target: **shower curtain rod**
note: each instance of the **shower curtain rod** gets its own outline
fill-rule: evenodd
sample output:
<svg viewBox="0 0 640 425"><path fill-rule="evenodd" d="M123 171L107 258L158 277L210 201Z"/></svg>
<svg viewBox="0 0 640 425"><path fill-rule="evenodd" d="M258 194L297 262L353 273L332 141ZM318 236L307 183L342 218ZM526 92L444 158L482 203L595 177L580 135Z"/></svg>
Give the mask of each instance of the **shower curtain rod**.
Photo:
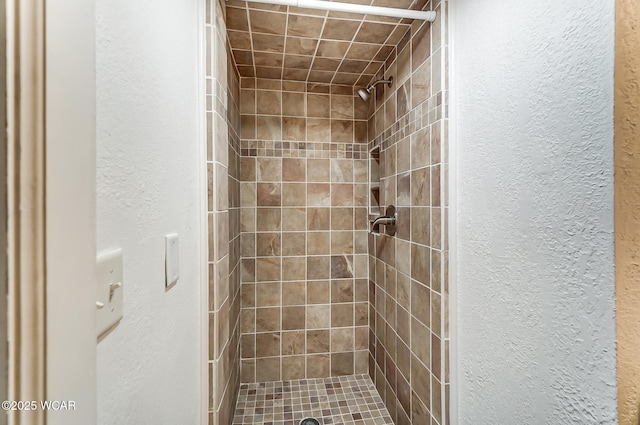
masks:
<svg viewBox="0 0 640 425"><path fill-rule="evenodd" d="M404 18L429 21L434 22L437 13L433 11L420 11L376 6L372 6L355 4L315 0L242 0L260 3L282 5L314 9L352 13L367 14L400 18Z"/></svg>

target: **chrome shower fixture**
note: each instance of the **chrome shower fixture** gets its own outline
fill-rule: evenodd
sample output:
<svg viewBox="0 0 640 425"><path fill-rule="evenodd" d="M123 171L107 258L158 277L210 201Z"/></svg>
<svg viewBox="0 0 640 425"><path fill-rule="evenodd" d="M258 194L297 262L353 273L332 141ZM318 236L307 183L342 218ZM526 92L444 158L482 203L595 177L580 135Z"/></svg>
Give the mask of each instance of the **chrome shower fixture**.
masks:
<svg viewBox="0 0 640 425"><path fill-rule="evenodd" d="M389 77L389 79L387 80L379 80L373 83L367 88L361 88L357 90L358 95L360 96L362 100L366 102L369 100L371 92L377 84L387 84L390 88L392 85L393 81L393 77Z"/></svg>

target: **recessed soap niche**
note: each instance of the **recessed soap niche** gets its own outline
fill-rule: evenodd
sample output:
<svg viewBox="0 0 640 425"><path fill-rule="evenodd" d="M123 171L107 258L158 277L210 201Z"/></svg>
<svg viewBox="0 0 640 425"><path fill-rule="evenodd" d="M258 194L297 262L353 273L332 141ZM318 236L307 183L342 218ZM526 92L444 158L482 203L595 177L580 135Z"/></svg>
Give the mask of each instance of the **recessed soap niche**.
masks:
<svg viewBox="0 0 640 425"><path fill-rule="evenodd" d="M372 215L377 216L381 213L380 208L380 147L375 147L369 151L369 214Z"/></svg>

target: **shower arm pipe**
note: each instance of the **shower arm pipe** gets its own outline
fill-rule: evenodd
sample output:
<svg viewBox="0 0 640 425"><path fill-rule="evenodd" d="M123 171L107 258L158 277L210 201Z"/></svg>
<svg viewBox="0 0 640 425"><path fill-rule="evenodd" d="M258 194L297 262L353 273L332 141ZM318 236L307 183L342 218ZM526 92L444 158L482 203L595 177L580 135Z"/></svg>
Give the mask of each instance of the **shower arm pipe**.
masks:
<svg viewBox="0 0 640 425"><path fill-rule="evenodd" d="M376 85L381 84L386 84L390 86L392 85L393 81L393 77L391 77L387 80L380 80L376 81L367 87L367 90L369 90L373 89Z"/></svg>
<svg viewBox="0 0 640 425"><path fill-rule="evenodd" d="M316 0L243 0L258 3L292 6L297 7L341 12L365 14L409 19L422 20L433 22L436 17L436 12L432 11L421 11L375 6L364 5Z"/></svg>

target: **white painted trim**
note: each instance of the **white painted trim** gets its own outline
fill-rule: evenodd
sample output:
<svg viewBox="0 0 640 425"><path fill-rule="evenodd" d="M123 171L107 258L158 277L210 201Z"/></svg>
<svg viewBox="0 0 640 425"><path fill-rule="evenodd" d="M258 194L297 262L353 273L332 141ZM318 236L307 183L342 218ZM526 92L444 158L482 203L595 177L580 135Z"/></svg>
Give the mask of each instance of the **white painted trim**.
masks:
<svg viewBox="0 0 640 425"><path fill-rule="evenodd" d="M199 237L199 246L198 253L199 257L200 309L200 425L208 425L209 395L209 351L208 347L209 335L209 316L208 301L209 297L208 272L208 252L207 187L208 183L207 172L207 139L206 116L206 50L207 45L206 34L206 2L211 0L198 0L196 26L197 30L198 60L196 72L198 96L198 163L199 177L197 187L198 191Z"/></svg>
<svg viewBox="0 0 640 425"><path fill-rule="evenodd" d="M458 243L457 238L457 219L458 201L457 194L458 160L457 127L458 120L457 111L457 83L456 76L457 66L455 58L456 37L455 14L457 8L456 1L448 1L448 30L449 44L448 48L449 60L449 156L449 208L448 225L449 247L449 268L448 272L449 280L449 321L450 343L449 351L450 379L450 415L451 425L457 425L459 421L459 411L458 348L458 340L457 301L458 288L457 267Z"/></svg>
<svg viewBox="0 0 640 425"><path fill-rule="evenodd" d="M45 81L46 149L45 162L46 206L46 400L72 400L77 404L74 411L46 411L46 425L91 425L97 422L96 350L97 346L96 315L96 137L95 1L81 0L40 0L46 3L45 57L46 67Z"/></svg>
<svg viewBox="0 0 640 425"><path fill-rule="evenodd" d="M45 94L44 90L45 72L44 58L45 46L45 13L43 0L8 0L7 5L7 105L8 148L9 276L9 400L42 400L46 398L46 378L45 295L46 272L45 233ZM9 411L9 424L32 425L44 425L46 420L44 411L32 412Z"/></svg>

